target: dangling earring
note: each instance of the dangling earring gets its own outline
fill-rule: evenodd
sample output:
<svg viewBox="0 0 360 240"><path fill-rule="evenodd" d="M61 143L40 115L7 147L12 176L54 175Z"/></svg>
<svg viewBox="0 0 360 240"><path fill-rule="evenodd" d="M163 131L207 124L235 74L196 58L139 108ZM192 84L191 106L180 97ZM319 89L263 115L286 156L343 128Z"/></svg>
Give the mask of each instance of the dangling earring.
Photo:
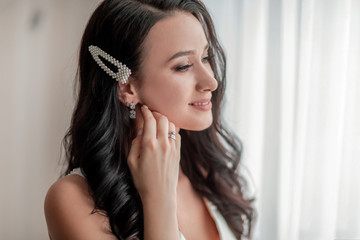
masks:
<svg viewBox="0 0 360 240"><path fill-rule="evenodd" d="M127 104L130 105L130 110L131 108L130 113L130 119L136 119L136 118L135 103L132 102Z"/></svg>

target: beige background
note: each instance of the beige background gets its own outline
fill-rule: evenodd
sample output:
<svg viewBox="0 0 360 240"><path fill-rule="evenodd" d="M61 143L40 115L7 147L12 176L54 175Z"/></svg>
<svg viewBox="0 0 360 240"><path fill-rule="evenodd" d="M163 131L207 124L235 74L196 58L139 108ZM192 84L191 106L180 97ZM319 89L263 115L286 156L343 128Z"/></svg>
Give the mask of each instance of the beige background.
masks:
<svg viewBox="0 0 360 240"><path fill-rule="evenodd" d="M75 73L77 51L82 33L90 12L95 8L97 1L84 0L30 1L8 1L0 0L0 7L0 104L1 108L0 115L1 122L0 133L0 239L8 240L27 239L47 239L46 225L43 213L43 201L47 190L52 182L55 181L60 171L60 155L61 141L69 124L71 111L73 104L72 86Z"/></svg>

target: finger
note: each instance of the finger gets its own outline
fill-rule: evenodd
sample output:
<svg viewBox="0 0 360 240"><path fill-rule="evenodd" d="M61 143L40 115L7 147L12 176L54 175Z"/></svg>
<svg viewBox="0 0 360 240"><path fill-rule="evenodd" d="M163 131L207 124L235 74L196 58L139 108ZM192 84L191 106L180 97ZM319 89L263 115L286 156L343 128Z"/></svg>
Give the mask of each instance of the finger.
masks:
<svg viewBox="0 0 360 240"><path fill-rule="evenodd" d="M175 143L177 155L177 160L180 161L181 151L181 135L178 133L176 133L176 138Z"/></svg>
<svg viewBox="0 0 360 240"><path fill-rule="evenodd" d="M174 135L175 135L176 138L176 129L174 123L170 122L169 123L169 135L170 133ZM176 143L176 141L168 136L170 143L175 145Z"/></svg>
<svg viewBox="0 0 360 240"><path fill-rule="evenodd" d="M160 139L164 141L167 141L168 134L169 128L168 124L169 125L167 117L157 112L153 112L153 115L156 120L157 126L157 139Z"/></svg>
<svg viewBox="0 0 360 240"><path fill-rule="evenodd" d="M143 128L143 132L142 137L143 135L143 140L153 139L156 138L156 121L154 117L152 112L146 107L142 106L141 108L141 112L144 120Z"/></svg>

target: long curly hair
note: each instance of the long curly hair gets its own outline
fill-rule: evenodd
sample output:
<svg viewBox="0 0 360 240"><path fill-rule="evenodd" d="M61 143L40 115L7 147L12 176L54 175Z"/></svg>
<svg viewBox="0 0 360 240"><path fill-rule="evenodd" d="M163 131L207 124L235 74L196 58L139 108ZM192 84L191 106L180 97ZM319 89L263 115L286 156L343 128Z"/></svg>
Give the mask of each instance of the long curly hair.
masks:
<svg viewBox="0 0 360 240"><path fill-rule="evenodd" d="M209 44L209 55L215 55L209 60L219 87L213 92L212 99L213 124L203 131L179 130L182 137L181 156L181 167L196 191L216 205L238 240L243 237L251 238L256 211L252 205L254 200L245 198L246 181L238 172L242 149L242 144L235 134L225 126L221 117L222 102L226 83L226 60L224 52L217 39L213 23L210 15L202 2L198 0L104 0L95 10L88 23L82 38L79 57L76 90L78 94L70 126L63 140L66 153L67 168L63 175L68 174L74 168L81 168L87 179L90 193L95 203L94 213L99 211L108 217L112 233L120 240L143 239L143 209L140 197L133 183L127 163L127 158L132 140L135 136L135 122L130 120L128 108L118 100L118 84L96 65L88 50L89 45L96 45L129 67L134 78L138 75L143 58L142 53L144 40L151 28L160 20L172 15L177 11L187 12L195 16L202 25Z"/></svg>

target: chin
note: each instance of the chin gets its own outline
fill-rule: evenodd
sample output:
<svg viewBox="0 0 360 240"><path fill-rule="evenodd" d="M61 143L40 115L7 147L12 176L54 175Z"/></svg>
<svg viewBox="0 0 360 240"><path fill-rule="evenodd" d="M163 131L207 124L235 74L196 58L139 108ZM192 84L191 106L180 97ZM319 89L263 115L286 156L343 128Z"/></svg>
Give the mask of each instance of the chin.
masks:
<svg viewBox="0 0 360 240"><path fill-rule="evenodd" d="M181 127L180 125L180 127L181 129L193 131L202 131L208 128L212 125L213 122L211 118L211 121L205 122L204 121L200 122L194 121L190 123L192 124L188 124Z"/></svg>

